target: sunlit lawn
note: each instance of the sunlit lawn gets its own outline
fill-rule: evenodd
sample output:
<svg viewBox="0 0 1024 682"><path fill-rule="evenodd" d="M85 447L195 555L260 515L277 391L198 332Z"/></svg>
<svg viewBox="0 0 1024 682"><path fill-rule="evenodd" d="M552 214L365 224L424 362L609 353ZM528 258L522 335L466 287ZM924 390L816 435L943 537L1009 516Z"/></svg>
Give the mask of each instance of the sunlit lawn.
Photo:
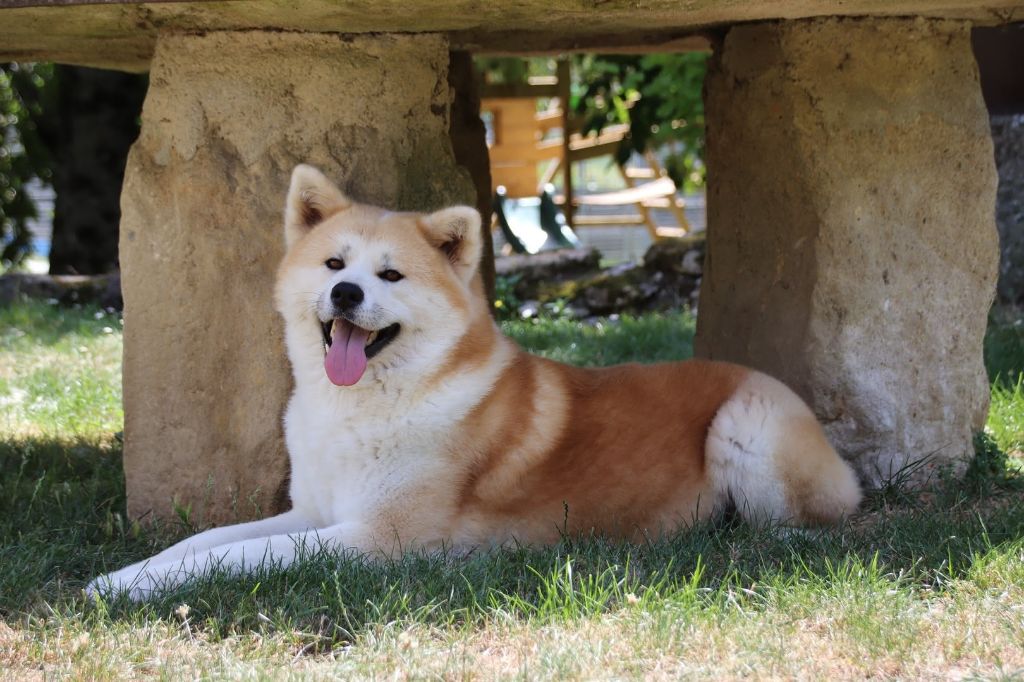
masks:
<svg viewBox="0 0 1024 682"><path fill-rule="evenodd" d="M919 678L1024 676L1024 495L1014 456L1024 444L1024 395L1016 374L1024 365L1024 337L1013 313L999 315L987 342L987 364L998 373L984 456L966 480L910 495L887 489L869 496L862 513L844 527L813 532L754 529L738 524L707 525L637 548L572 537L553 549L513 548L461 558L423 555L370 565L348 556L321 556L291 568L240 579L215 576L146 605L86 602L79 590L89 576L145 556L184 532L183 527L140 528L126 521L120 455L120 322L116 316L89 309L70 311L41 304L26 304L0 310L0 676L15 679L67 676L79 679L158 677L335 678L339 677L546 678ZM506 322L506 331L528 347L566 361L595 364L680 357L690 354L694 320L681 313L588 325L568 321Z"/></svg>

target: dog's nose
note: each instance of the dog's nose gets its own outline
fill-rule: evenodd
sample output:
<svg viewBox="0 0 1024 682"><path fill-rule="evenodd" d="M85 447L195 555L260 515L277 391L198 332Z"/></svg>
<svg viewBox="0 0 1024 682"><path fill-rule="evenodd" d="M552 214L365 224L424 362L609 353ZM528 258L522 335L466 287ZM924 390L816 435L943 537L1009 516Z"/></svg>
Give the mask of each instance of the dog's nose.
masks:
<svg viewBox="0 0 1024 682"><path fill-rule="evenodd" d="M358 285L348 282L340 282L334 286L331 292L331 302L338 308L342 310L349 310L360 304L364 299L364 292Z"/></svg>

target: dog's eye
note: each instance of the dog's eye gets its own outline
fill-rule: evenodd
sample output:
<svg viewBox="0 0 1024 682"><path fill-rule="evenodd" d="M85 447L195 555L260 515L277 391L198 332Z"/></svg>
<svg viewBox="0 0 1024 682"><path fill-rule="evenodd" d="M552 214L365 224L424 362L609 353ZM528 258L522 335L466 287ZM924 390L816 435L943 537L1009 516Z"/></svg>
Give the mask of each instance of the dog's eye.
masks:
<svg viewBox="0 0 1024 682"><path fill-rule="evenodd" d="M389 269L384 271L379 274L380 278L381 278L389 282L396 282L404 278L404 275L397 271L392 269Z"/></svg>
<svg viewBox="0 0 1024 682"><path fill-rule="evenodd" d="M345 266L344 262L340 259L336 258L331 258L324 262L327 267L332 270L342 270Z"/></svg>

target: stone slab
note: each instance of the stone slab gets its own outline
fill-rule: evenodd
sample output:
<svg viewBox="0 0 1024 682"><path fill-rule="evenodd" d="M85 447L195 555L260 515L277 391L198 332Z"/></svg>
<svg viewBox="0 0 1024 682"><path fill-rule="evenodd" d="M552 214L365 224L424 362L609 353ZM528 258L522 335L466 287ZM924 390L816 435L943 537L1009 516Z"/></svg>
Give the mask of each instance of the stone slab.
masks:
<svg viewBox="0 0 1024 682"><path fill-rule="evenodd" d="M982 340L996 279L998 252L994 215L996 177L989 127L966 23L907 19L831 20L744 25L730 30L711 66L707 83L708 247L696 343L698 355L747 363L782 378L812 404L837 448L873 483L904 473L919 482L941 465L960 471L972 452L972 432L983 426L989 391L982 359Z"/></svg>
<svg viewBox="0 0 1024 682"><path fill-rule="evenodd" d="M473 0L304 0L297 2L250 0L192 2L98 2L94 0L0 0L0 60L44 60L137 71L146 70L159 34L233 30L277 30L328 33L405 32L443 32L457 49L514 53L619 48L666 51L678 46L679 39L695 32L742 22L825 16L924 16L968 19L978 24L1002 24L1024 20L1024 0L717 0L665 0L594 2L582 0L518 0L514 2L477 2Z"/></svg>
<svg viewBox="0 0 1024 682"><path fill-rule="evenodd" d="M130 152L122 201L121 256L125 306L124 400L125 404L125 463L129 513L135 517L171 515L175 505L190 507L200 523L232 521L280 511L287 470L280 417L290 390L290 373L282 341L281 323L271 303L274 274L283 251L282 212L291 169L300 161L318 166L357 200L400 209L430 210L454 203L473 203L475 194L467 173L454 163L449 136L448 43L439 35L343 37L330 35L254 32L168 35L158 41L139 140Z"/></svg>

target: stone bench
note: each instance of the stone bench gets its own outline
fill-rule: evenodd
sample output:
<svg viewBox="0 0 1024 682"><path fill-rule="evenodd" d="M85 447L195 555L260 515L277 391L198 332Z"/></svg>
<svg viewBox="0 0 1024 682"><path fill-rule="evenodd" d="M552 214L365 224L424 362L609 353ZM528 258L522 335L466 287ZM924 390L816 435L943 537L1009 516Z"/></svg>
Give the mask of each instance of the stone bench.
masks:
<svg viewBox="0 0 1024 682"><path fill-rule="evenodd" d="M474 203L487 181L482 126L474 124L472 79L450 76L456 50L537 52L607 48L658 50L683 44L700 29L715 48L706 88L709 241L697 339L698 354L751 364L782 378L812 403L836 445L874 483L925 457L920 476L940 465L961 469L972 453L972 432L982 427L989 400L981 344L996 278L995 173L988 123L970 43L971 26L1024 19L1024 0L776 0L583 4L574 2L444 3L421 1L264 3L252 1L82 4L71 0L0 1L0 58L42 59L151 72L141 134L127 162L120 247L125 307L125 466L131 515L170 515L174 499L214 522L278 511L287 474L280 419L291 381L270 296L282 248L279 225L289 171L299 161L318 165L357 199L401 209L432 209L453 201Z"/></svg>

